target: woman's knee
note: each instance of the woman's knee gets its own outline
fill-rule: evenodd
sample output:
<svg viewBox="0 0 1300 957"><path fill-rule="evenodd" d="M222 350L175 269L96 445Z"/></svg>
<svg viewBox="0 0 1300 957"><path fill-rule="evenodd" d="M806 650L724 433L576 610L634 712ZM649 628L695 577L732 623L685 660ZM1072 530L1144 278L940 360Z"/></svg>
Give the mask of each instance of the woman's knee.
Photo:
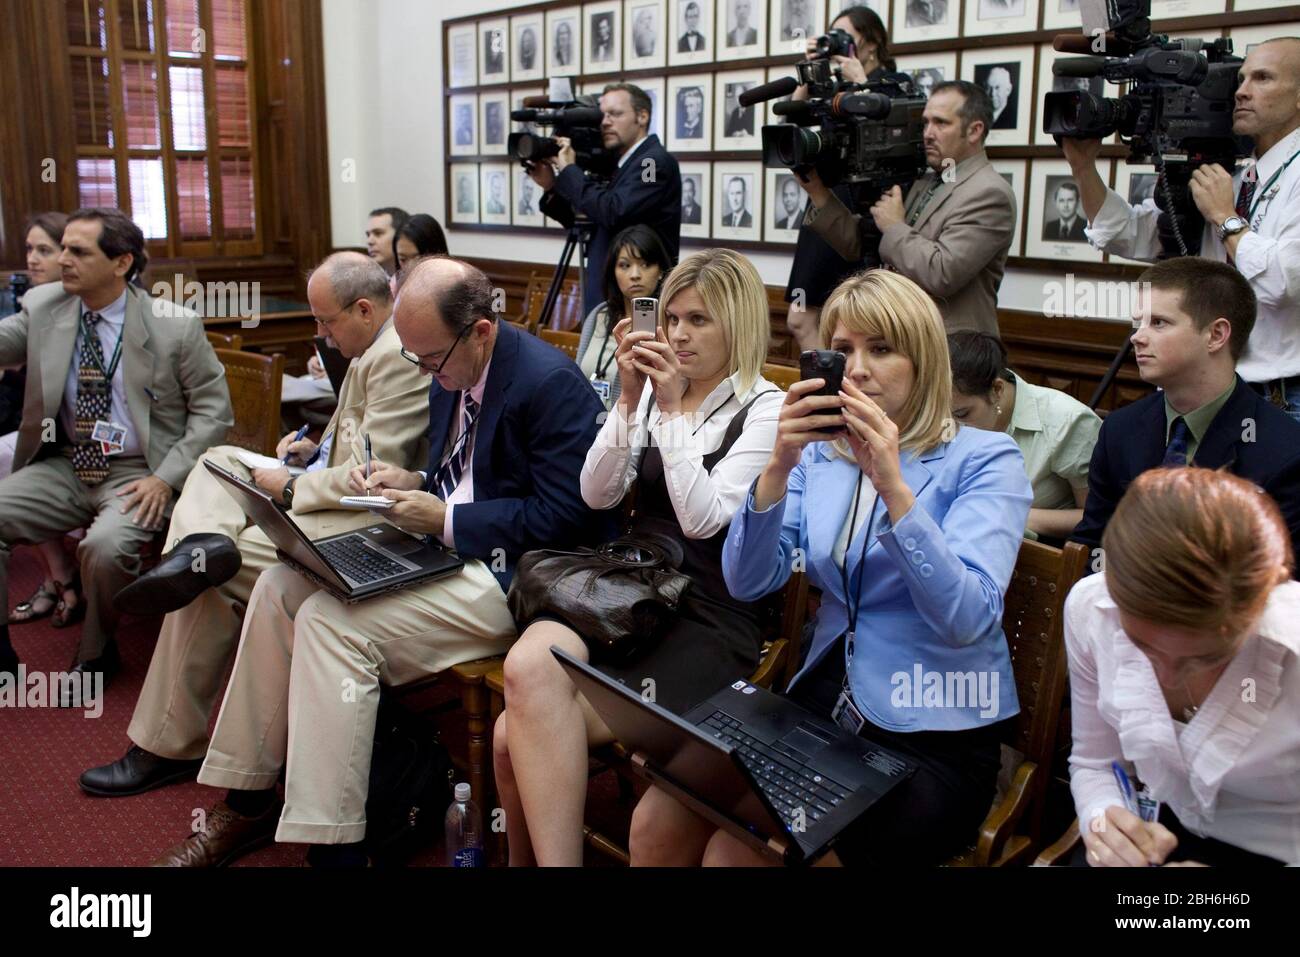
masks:
<svg viewBox="0 0 1300 957"><path fill-rule="evenodd" d="M695 832L702 830L704 823L667 793L652 786L643 796L634 809L629 832L629 851L633 864L654 865L682 856L680 852ZM671 855L665 851L677 851Z"/></svg>
<svg viewBox="0 0 1300 957"><path fill-rule="evenodd" d="M582 645L575 633L566 627L555 622L539 622L530 626L508 652L503 668L507 709L525 707L543 696L573 692L573 686L550 651L552 645L557 645L567 651L571 651L575 642Z"/></svg>

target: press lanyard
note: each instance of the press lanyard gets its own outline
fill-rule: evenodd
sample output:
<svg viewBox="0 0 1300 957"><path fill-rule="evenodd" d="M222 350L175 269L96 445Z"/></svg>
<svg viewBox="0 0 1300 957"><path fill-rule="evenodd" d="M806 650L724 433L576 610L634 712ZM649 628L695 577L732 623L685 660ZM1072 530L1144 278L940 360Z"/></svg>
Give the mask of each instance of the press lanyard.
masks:
<svg viewBox="0 0 1300 957"><path fill-rule="evenodd" d="M874 520L875 511L880 501L878 494L873 503L861 549L856 585L851 587L848 571L849 561L849 547L853 536L860 504L863 475L860 470L855 488L853 507L849 524L849 543L846 543L844 561L840 569L841 580L845 595L847 619L846 646L846 656L850 662L854 651L854 644L857 620L859 615L858 592L861 588L865 569L865 556L870 544L870 528ZM846 667L845 687L848 688Z"/></svg>
<svg viewBox="0 0 1300 957"><path fill-rule="evenodd" d="M611 353L608 361L604 361L605 351L613 337L612 334L612 328L607 328L607 332L602 344L595 364L596 370L593 377L600 380L605 380L605 372L609 365L614 359L616 355L616 351Z"/></svg>
<svg viewBox="0 0 1300 957"><path fill-rule="evenodd" d="M928 203L942 183L942 179L936 178L921 196L916 207L907 215L907 225L912 226L917 222Z"/></svg>
<svg viewBox="0 0 1300 957"><path fill-rule="evenodd" d="M113 377L121 358L122 344L124 331L119 335L109 366L106 370L102 365L102 347L101 356L97 358L92 355L92 360L102 373L107 383L111 384ZM82 332L85 337L97 336L97 332L86 322L86 314L83 313L81 319Z"/></svg>
<svg viewBox="0 0 1300 957"><path fill-rule="evenodd" d="M1247 216L1247 222L1253 221L1255 213L1261 201L1281 175L1297 157L1300 157L1300 151L1297 151L1279 167L1264 185L1257 190Z"/></svg>

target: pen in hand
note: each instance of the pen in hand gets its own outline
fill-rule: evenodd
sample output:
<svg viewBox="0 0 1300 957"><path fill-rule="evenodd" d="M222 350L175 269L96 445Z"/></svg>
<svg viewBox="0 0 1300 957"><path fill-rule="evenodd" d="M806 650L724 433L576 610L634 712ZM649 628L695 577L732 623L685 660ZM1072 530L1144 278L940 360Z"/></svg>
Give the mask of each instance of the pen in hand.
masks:
<svg viewBox="0 0 1300 957"><path fill-rule="evenodd" d="M364 441L366 461L365 470L365 476L368 481L371 475L372 453L372 444L370 435L366 433Z"/></svg>
<svg viewBox="0 0 1300 957"><path fill-rule="evenodd" d="M294 444L302 440L309 430L309 424L304 424L297 432L289 444L290 448ZM287 465L290 457L293 453L286 448L286 453L282 459L282 464Z"/></svg>

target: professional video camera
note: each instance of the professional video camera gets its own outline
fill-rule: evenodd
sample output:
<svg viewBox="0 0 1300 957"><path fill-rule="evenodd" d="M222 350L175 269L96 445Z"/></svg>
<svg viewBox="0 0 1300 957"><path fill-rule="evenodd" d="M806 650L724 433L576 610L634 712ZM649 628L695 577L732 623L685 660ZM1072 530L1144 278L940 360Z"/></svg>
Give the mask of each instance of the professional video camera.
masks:
<svg viewBox="0 0 1300 957"><path fill-rule="evenodd" d="M552 101L545 95L524 98L525 109L511 111L511 119L517 122L553 127L555 135L569 138L576 155L575 162L585 173L598 178L609 178L617 168L617 155L604 147L601 130L603 114L596 96L580 95L569 101ZM531 132L510 133L508 140L508 152L524 163L547 160L559 154L559 146L554 136L540 136Z"/></svg>
<svg viewBox="0 0 1300 957"><path fill-rule="evenodd" d="M1232 41L1222 37L1206 43L1198 39L1173 40L1150 32L1150 0L1082 0L1085 36L1057 36L1053 46L1061 52L1088 52L1099 54L1054 62L1054 76L1077 78L1102 77L1109 82L1130 84L1122 97L1099 97L1088 91L1052 92L1045 96L1044 131L1059 138L1102 139L1117 132L1129 149L1129 163L1153 163L1160 175L1156 201L1163 211L1161 238L1170 254L1193 255L1198 252L1203 222L1188 189L1193 171L1201 165L1217 163L1231 173L1238 159L1250 155L1250 142L1232 133L1233 108L1241 58L1232 55Z"/></svg>

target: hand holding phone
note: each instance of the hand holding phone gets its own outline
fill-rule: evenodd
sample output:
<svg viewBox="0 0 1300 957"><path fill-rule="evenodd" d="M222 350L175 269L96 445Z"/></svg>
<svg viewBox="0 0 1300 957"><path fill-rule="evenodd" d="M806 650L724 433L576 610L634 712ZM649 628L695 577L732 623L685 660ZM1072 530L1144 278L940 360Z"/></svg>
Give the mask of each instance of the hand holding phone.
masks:
<svg viewBox="0 0 1300 957"><path fill-rule="evenodd" d="M801 380L820 378L825 380L824 386L808 394L822 396L838 397L842 387L845 364L844 353L832 350L807 350L800 355L800 374ZM817 430L832 435L844 434L844 428L824 428ZM823 414L834 410L826 410Z"/></svg>
<svg viewBox="0 0 1300 957"><path fill-rule="evenodd" d="M656 334L658 306L659 299L652 297L637 297L632 300L632 332L648 332L652 337Z"/></svg>

